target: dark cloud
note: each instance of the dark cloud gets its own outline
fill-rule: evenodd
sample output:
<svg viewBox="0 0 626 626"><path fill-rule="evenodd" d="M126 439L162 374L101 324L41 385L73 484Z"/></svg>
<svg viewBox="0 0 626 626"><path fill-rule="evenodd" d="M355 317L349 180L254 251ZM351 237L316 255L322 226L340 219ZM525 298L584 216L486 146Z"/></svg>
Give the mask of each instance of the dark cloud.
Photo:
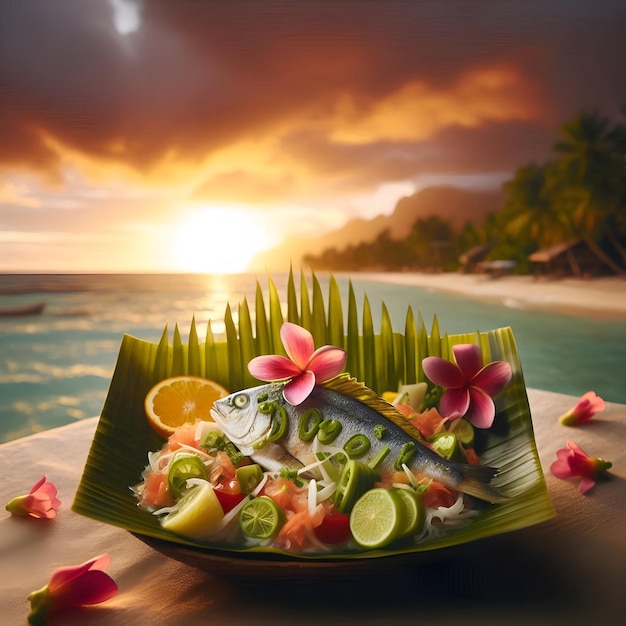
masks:
<svg viewBox="0 0 626 626"><path fill-rule="evenodd" d="M312 172L329 185L335 180L340 187L334 187L333 192L353 193L355 189L375 188L383 182L415 179L423 175L439 173L455 174L483 172L501 172L512 171L532 161L542 161L548 158L551 147L558 138L553 129L522 122L494 123L484 127L474 128L451 127L427 140L419 142L380 142L357 145L334 143L312 133L300 133L288 138L281 146L281 151L290 155L295 160L306 159Z"/></svg>
<svg viewBox="0 0 626 626"><path fill-rule="evenodd" d="M396 180L435 170L465 170L510 166L535 158L546 146L548 132L583 108L597 108L613 115L626 101L623 61L626 56L626 3L613 1L523 2L281 2L199 2L187 0L144 2L140 29L122 37L114 28L112 4L107 0L25 0L0 3L0 165L26 165L49 173L61 168L57 146L101 160L125 163L145 173L165 158L195 163L240 140L252 141L276 134L278 142L316 173L334 179L341 167L350 180ZM539 107L534 120L486 121L472 129L450 127L421 142L344 146L326 136L311 137L306 125L332 115L338 101L348 95L356 108L366 111L379 100L415 80L443 93L469 70L491 66L511 67L535 93ZM268 194L290 189L288 180L259 181ZM213 184L243 179L244 170L225 174Z"/></svg>

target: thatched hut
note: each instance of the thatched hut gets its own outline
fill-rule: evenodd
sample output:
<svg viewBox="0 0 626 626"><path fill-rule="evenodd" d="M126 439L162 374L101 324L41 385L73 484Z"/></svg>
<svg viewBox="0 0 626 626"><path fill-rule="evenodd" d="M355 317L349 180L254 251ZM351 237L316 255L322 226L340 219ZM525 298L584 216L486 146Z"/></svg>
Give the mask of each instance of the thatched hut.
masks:
<svg viewBox="0 0 626 626"><path fill-rule="evenodd" d="M484 260L486 256L493 247L492 243L480 246L476 246L463 253L459 258L463 273L469 273L475 271L478 264Z"/></svg>
<svg viewBox="0 0 626 626"><path fill-rule="evenodd" d="M563 243L539 250L529 256L529 260L535 265L536 272L557 276L572 275L579 277L590 276L606 273L606 268L583 239L573 242Z"/></svg>

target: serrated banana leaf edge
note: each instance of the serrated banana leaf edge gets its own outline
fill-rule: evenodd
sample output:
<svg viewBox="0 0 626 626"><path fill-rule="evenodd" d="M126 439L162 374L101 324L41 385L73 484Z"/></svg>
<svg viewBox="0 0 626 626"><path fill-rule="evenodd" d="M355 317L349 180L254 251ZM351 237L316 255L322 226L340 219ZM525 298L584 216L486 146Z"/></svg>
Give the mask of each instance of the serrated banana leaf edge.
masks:
<svg viewBox="0 0 626 626"><path fill-rule="evenodd" d="M345 310L336 280L331 275L326 303L316 274L312 275L312 292L303 273L300 278L299 293L291 270L287 287L287 309L284 315L276 287L270 277L267 297L257 281L254 317L245 299L238 306L236 320L229 304L224 315L225 336L215 337L209 322L204 343L199 341L195 322L192 318L188 341L183 342L176 326L170 343L167 326L158 345L127 335L123 337L115 369L72 507L78 513L139 535L235 558L262 557L304 560L353 559L396 555L444 548L523 528L551 518L554 514L539 461L521 364L511 327L453 335L441 334L436 316L428 333L420 313L416 320L409 306L403 333L394 332L384 302L380 331L375 333L368 299L365 295L360 319L351 282ZM379 393L397 389L399 384L425 380L420 361L430 354L452 359L452 346L459 343L477 343L482 349L484 361L504 360L510 363L514 375L508 386L496 397L496 418L492 429L478 432L481 462L500 469L494 483L508 498L506 502L482 508L469 524L427 542L384 550L308 555L296 555L265 547L233 549L196 543L162 529L157 517L139 508L131 487L139 482L147 461L147 452L159 450L165 441L153 431L144 414L144 398L152 386L166 377L183 374L196 375L212 379L232 391L260 384L248 374L246 363L257 354L284 353L278 331L286 319L302 325L313 333L316 346L328 344L345 347L348 355L346 370Z"/></svg>

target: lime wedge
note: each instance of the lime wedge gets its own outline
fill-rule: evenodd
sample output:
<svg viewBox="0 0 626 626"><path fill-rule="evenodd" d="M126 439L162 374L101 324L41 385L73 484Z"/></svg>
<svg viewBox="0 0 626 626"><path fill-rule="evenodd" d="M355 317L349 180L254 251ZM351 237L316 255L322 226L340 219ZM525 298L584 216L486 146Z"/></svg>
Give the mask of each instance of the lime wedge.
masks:
<svg viewBox="0 0 626 626"><path fill-rule="evenodd" d="M193 487L186 492L178 502L175 509L161 520L162 527L169 531L197 540L204 540L209 538L224 515L221 505L210 483L207 482Z"/></svg>
<svg viewBox="0 0 626 626"><path fill-rule="evenodd" d="M447 459L457 462L466 462L466 458L463 450L457 437L454 433L445 432L435 435L429 439L434 450Z"/></svg>
<svg viewBox="0 0 626 626"><path fill-rule="evenodd" d="M242 493L247 494L251 493L262 480L264 475L261 467L257 464L253 464L242 466L236 469L236 477Z"/></svg>
<svg viewBox="0 0 626 626"><path fill-rule="evenodd" d="M249 537L257 539L266 539L275 535L283 524L285 519L284 511L270 498L266 496L261 496L251 500L245 504L240 513L239 520L243 533Z"/></svg>
<svg viewBox="0 0 626 626"><path fill-rule="evenodd" d="M463 447L468 448L474 447L474 443L475 437L474 428L470 422L462 418L451 421L448 427L448 432L455 434Z"/></svg>
<svg viewBox="0 0 626 626"><path fill-rule="evenodd" d="M405 508L402 501L395 491L382 488L375 488L366 492L355 504L350 515L350 529L355 540L360 546L370 549L381 548L394 541L405 526Z"/></svg>
<svg viewBox="0 0 626 626"><path fill-rule="evenodd" d="M170 492L175 499L178 499L186 489L186 483L189 478L200 478L208 481L207 471L203 463L199 456L192 454L178 454L171 462L168 471L168 484Z"/></svg>
<svg viewBox="0 0 626 626"><path fill-rule="evenodd" d="M422 529L425 519L425 515L424 508L415 492L411 489L399 488L392 489L402 502L404 514L403 526L398 530L398 536L401 537L413 535L417 533Z"/></svg>

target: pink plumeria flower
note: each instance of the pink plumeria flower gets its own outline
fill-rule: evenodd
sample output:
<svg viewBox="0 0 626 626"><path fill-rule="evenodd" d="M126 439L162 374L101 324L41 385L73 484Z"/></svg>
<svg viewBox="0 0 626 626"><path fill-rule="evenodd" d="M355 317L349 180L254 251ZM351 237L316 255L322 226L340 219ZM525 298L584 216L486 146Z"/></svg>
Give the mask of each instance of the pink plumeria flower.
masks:
<svg viewBox="0 0 626 626"><path fill-rule="evenodd" d="M61 502L57 497L57 491L56 487L52 482L48 482L44 474L39 481L37 481L28 494L20 496L14 498L6 505L6 509L14 515L23 516L31 516L37 518L51 519L55 518Z"/></svg>
<svg viewBox="0 0 626 626"><path fill-rule="evenodd" d="M101 603L118 594L118 587L114 580L102 571L110 565L110 556L103 554L80 565L63 567L55 571L46 585L41 589L33 592L28 596L31 606L31 611L28 617L29 623L36 626L45 624L47 617L51 612L60 611L65 609Z"/></svg>
<svg viewBox="0 0 626 626"><path fill-rule="evenodd" d="M301 404L310 394L316 384L320 384L336 376L343 370L346 360L346 352L342 349L327 345L315 350L313 337L309 331L294 323L286 322L281 327L280 332L281 340L289 358L279 355L264 355L253 358L248 365L249 372L257 379L265 381L273 381L290 380L285 386L283 394L287 402L295 406Z"/></svg>
<svg viewBox="0 0 626 626"><path fill-rule="evenodd" d="M594 486L597 478L606 473L608 469L612 466L612 463L599 458L593 458L588 455L575 443L571 441L566 441L566 447L557 451L557 460L551 466L551 472L558 478L564 479L575 477L581 477L581 481L579 485L579 490L582 495Z"/></svg>
<svg viewBox="0 0 626 626"><path fill-rule="evenodd" d="M595 392L589 391L580 398L575 406L565 413L559 419L560 423L568 426L582 424L589 422L595 414L604 411L605 407L605 402L601 397L597 396Z"/></svg>
<svg viewBox="0 0 626 626"><path fill-rule="evenodd" d="M452 420L464 417L478 428L489 428L495 419L495 405L492 399L511 381L512 373L510 363L503 361L495 361L483 366L483 360L480 348L473 344L460 344L452 347L455 363L439 357L425 357L422 362L425 374L433 383L445 389L440 399L439 408L441 415Z"/></svg>

